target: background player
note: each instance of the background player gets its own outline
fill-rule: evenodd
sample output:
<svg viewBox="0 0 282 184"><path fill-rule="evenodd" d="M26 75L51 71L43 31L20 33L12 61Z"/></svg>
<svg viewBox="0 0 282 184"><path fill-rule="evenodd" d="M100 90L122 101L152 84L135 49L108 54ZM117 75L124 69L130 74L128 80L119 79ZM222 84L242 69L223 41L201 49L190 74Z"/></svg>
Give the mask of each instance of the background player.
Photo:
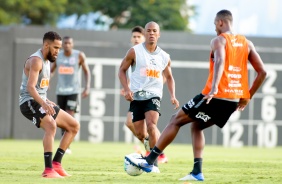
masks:
<svg viewBox="0 0 282 184"><path fill-rule="evenodd" d="M57 102L60 108L64 110L72 116L74 117L75 113L77 109L78 101L78 95L81 91L80 78L80 66L82 69L84 74L85 82L85 87L81 95L83 99L88 96L90 92L90 86L91 78L88 63L87 65L86 58L84 52L77 50L73 49L74 45L73 38L68 36L64 36L62 46L63 50L59 52L58 56L56 60L52 65L51 70L52 76L54 75L56 68L58 68L57 73L58 73L58 77L56 90L57 98ZM71 153L71 149L67 148L66 153ZM64 134L65 130L62 128L62 135Z"/></svg>

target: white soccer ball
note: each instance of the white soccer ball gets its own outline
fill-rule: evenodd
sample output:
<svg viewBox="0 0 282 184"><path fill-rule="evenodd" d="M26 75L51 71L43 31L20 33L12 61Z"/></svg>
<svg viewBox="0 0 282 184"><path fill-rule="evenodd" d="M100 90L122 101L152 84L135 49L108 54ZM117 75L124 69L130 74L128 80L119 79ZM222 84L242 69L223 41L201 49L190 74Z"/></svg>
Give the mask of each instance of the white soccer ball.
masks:
<svg viewBox="0 0 282 184"><path fill-rule="evenodd" d="M133 176L138 176L142 174L143 172L143 170L133 165L128 161L125 158L124 161L124 169L128 175ZM130 154L130 155L136 158L141 158L141 155L136 153L134 153Z"/></svg>

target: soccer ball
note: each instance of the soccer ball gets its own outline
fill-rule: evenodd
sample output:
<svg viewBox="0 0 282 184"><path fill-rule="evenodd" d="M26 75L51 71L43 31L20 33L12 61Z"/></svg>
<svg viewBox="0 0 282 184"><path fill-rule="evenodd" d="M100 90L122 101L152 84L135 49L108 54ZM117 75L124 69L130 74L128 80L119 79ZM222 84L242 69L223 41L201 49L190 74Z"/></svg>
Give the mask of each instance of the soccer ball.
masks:
<svg viewBox="0 0 282 184"><path fill-rule="evenodd" d="M125 158L124 161L124 169L128 175L133 176L138 176L142 174L143 172L143 170L133 165L128 161ZM130 154L130 155L136 158L141 158L141 155L136 153L134 153Z"/></svg>

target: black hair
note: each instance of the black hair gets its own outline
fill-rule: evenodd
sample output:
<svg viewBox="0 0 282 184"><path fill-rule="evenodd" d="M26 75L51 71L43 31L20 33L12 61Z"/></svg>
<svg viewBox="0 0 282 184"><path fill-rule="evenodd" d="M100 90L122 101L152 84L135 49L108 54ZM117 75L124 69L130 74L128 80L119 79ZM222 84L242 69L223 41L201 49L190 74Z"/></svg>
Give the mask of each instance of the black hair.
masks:
<svg viewBox="0 0 282 184"><path fill-rule="evenodd" d="M72 37L68 36L64 36L63 39L64 40L68 39L72 39Z"/></svg>
<svg viewBox="0 0 282 184"><path fill-rule="evenodd" d="M54 41L55 40L62 40L61 36L57 33L53 31L48 31L50 32L46 32L44 35L43 40L44 43L46 40Z"/></svg>
<svg viewBox="0 0 282 184"><path fill-rule="evenodd" d="M216 15L216 17L220 18L218 19L229 20L230 22L234 22L233 21L232 13L228 10L222 9L224 10L219 11Z"/></svg>
<svg viewBox="0 0 282 184"><path fill-rule="evenodd" d="M144 35L144 31L145 32L143 27L139 26L136 26L132 28L131 33L136 32L138 32Z"/></svg>

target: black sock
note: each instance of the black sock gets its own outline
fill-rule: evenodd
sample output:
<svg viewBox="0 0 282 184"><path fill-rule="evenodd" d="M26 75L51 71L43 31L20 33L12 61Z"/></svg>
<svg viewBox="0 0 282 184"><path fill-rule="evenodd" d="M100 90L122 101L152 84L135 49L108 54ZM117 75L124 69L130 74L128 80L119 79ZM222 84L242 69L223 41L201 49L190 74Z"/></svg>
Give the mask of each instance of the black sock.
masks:
<svg viewBox="0 0 282 184"><path fill-rule="evenodd" d="M65 151L60 148L58 148L53 160L53 161L61 163L62 158L64 155Z"/></svg>
<svg viewBox="0 0 282 184"><path fill-rule="evenodd" d="M161 150L160 150L155 146L151 151L150 153L146 158L147 163L151 165L152 165L156 162L158 157L162 152Z"/></svg>
<svg viewBox="0 0 282 184"><path fill-rule="evenodd" d="M52 168L52 152L44 152L44 156L45 168L48 167L48 168Z"/></svg>
<svg viewBox="0 0 282 184"><path fill-rule="evenodd" d="M194 158L194 166L192 172L192 173L196 175L202 172L202 158Z"/></svg>

